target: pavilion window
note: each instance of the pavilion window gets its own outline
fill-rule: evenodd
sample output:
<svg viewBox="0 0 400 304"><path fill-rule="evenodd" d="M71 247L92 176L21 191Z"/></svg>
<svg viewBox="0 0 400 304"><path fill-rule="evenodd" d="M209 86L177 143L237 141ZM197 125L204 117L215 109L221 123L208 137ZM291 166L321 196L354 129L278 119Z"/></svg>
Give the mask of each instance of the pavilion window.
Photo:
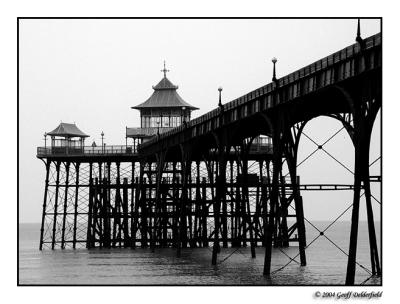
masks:
<svg viewBox="0 0 400 304"><path fill-rule="evenodd" d="M161 127L161 117L155 117L154 121L155 123L154 127Z"/></svg>
<svg viewBox="0 0 400 304"><path fill-rule="evenodd" d="M169 127L169 117L164 117L163 115L162 122L162 126L165 127Z"/></svg>

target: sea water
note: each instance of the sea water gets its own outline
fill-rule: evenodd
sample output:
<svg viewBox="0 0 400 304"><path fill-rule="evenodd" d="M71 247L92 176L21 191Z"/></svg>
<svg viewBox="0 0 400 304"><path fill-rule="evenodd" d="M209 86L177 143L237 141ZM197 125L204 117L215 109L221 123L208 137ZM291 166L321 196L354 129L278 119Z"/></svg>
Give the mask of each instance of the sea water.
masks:
<svg viewBox="0 0 400 304"><path fill-rule="evenodd" d="M138 248L88 249L45 250L39 251L40 224L19 224L19 284L49 284L61 285L65 284L150 285L331 285L341 285L345 283L350 230L350 222L337 222L322 235L310 224L306 223L307 241L308 246L306 250L307 266L299 266L298 246L291 246L287 248L272 248L272 274L268 279L262 275L264 262L265 249L260 247L256 248L256 258L251 257L250 247L238 248L221 248L216 266L211 265L212 248L183 248L181 258L176 258L176 249L167 248L151 250ZM371 277L369 271L371 270L369 250L368 229L366 222L360 222L359 228L357 258L356 277L356 284L381 285L381 278ZM321 231L331 223L321 221L312 222ZM380 252L380 223L375 223L378 245Z"/></svg>

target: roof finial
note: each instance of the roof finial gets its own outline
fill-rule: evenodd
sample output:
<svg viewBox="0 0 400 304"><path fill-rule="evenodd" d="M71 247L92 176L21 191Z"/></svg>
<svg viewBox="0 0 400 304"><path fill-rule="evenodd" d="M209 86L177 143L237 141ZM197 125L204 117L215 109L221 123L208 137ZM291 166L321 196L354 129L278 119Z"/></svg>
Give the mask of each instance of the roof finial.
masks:
<svg viewBox="0 0 400 304"><path fill-rule="evenodd" d="M358 18L357 28L357 32L356 41L357 42L361 44L363 41L363 39L361 37L360 22L360 18Z"/></svg>
<svg viewBox="0 0 400 304"><path fill-rule="evenodd" d="M164 78L166 78L166 73L170 71L166 69L165 59L164 62L164 68L160 71L164 73Z"/></svg>

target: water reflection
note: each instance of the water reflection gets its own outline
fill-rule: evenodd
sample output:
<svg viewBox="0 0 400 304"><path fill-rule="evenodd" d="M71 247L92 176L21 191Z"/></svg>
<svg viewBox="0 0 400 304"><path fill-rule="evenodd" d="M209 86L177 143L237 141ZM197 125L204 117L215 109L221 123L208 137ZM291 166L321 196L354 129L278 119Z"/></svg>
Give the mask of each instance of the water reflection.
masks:
<svg viewBox="0 0 400 304"><path fill-rule="evenodd" d="M242 248L222 248L218 258L219 263L215 266L211 265L211 248L182 249L182 254L180 258L176 258L176 249L169 248L163 249L156 249L154 253L149 249L126 249L122 248L108 249L49 250L39 251L37 247L37 236L26 237L21 233L19 253L19 276L21 284L117 284L154 285L299 285L344 284L347 261L347 256L340 251L324 238L319 238L306 251L308 265L304 267L299 266L298 256L289 265L290 257L295 257L298 253L298 248L293 246L280 249L274 248L272 254L272 272L285 267L267 278L262 275L264 260L264 248L256 248L256 259L251 259L250 247ZM339 226L331 230L329 237L347 251L348 238L343 237L344 228ZM359 263L369 268L369 259L368 242L362 239L359 243L359 247L357 259ZM361 283L369 278L369 274L361 267L357 267L356 274L356 283ZM372 278L366 284L380 284L380 278ZM362 225L359 231L366 230ZM309 240L314 238L310 233Z"/></svg>

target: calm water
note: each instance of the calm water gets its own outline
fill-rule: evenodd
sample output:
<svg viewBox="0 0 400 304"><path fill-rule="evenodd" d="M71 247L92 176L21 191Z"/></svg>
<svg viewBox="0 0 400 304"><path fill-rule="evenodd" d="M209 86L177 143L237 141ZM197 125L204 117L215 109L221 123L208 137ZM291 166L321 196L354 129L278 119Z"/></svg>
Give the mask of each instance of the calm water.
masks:
<svg viewBox="0 0 400 304"><path fill-rule="evenodd" d="M297 262L293 262L267 279L262 276L262 272L264 260L264 249L258 247L256 251L257 257L252 259L250 253L250 247L237 249L231 248L221 249L218 266L211 266L211 248L183 249L181 258L176 258L176 251L172 249L156 249L154 253L147 249L101 249L88 250L84 249L72 250L38 250L40 225L34 224L20 224L19 251L19 284L127 284L222 285L283 285L344 284L346 270L347 256L325 238L321 236L307 248L306 252L308 265L301 268ZM326 235L344 251L348 253L349 234L350 224L346 222L338 222L327 231ZM367 227L366 222L360 222L357 260L363 266L370 270ZM281 250L273 248L272 265L272 271L277 270L289 262L288 256L293 257L298 253L298 247L291 247ZM356 283L360 284L371 276L363 269L357 266ZM319 233L307 223L307 243L309 244ZM323 229L330 223L326 222L313 222L319 229ZM372 278L365 284L380 284L380 279ZM376 223L378 242L380 234L380 224Z"/></svg>

